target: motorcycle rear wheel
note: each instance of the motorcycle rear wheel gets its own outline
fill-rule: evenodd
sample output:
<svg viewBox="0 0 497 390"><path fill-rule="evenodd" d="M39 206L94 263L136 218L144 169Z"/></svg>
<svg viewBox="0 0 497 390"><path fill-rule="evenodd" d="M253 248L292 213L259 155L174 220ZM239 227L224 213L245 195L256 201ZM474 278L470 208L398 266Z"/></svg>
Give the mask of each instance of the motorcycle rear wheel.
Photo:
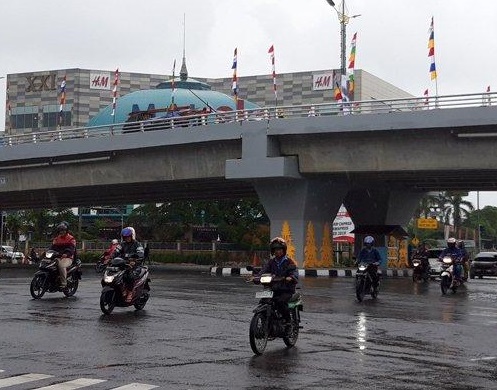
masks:
<svg viewBox="0 0 497 390"><path fill-rule="evenodd" d="M442 276L441 278L440 285L442 294L445 295L447 292L450 286L451 282L449 277L447 276Z"/></svg>
<svg viewBox="0 0 497 390"><path fill-rule="evenodd" d="M68 276L67 281L67 288L63 290L64 295L67 297L73 296L76 292L78 288L79 284L79 280L74 278L72 274L71 276Z"/></svg>
<svg viewBox="0 0 497 390"><path fill-rule="evenodd" d="M290 312L291 320L291 328L287 334L287 335L283 337L283 340L286 346L289 348L293 347L296 343L299 335L299 324L296 315L295 311L294 310Z"/></svg>
<svg viewBox="0 0 497 390"><path fill-rule="evenodd" d="M148 300L148 291L144 291L140 297L139 297L134 305L135 309L138 310L142 310L145 306Z"/></svg>
<svg viewBox="0 0 497 390"><path fill-rule="evenodd" d="M113 291L105 291L107 292L102 292L100 299L100 307L103 313L107 315L110 315L113 310L115 306L115 292Z"/></svg>
<svg viewBox="0 0 497 390"><path fill-rule="evenodd" d="M254 314L250 324L249 336L250 344L252 351L257 355L261 355L264 351L267 345L268 337L268 333L267 318L265 313L258 312Z"/></svg>
<svg viewBox="0 0 497 390"><path fill-rule="evenodd" d="M358 301L361 302L363 301L365 294L365 282L364 278L357 278L356 281L356 296Z"/></svg>
<svg viewBox="0 0 497 390"><path fill-rule="evenodd" d="M30 292L31 296L35 299L40 299L45 294L46 290L45 284L46 278L45 276L41 275L35 275L32 280L30 286Z"/></svg>

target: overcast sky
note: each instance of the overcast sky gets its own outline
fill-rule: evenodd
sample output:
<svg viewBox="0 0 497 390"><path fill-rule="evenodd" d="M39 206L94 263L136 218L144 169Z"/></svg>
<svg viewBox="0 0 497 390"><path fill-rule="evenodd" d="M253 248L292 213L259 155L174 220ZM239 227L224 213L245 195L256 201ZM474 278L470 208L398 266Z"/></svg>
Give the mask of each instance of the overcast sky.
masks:
<svg viewBox="0 0 497 390"><path fill-rule="evenodd" d="M325 0L186 0L180 2L168 0L83 0L9 0L0 2L2 20L0 27L1 46L0 77L13 73L72 68L114 70L118 67L121 71L166 74L171 74L174 59L182 62L184 15L186 19L186 56L190 77L232 77L233 48L238 48L238 76L270 74L271 70L268 48L274 44L277 73L331 69L340 67L340 25L336 13ZM484 92L488 86L497 91L497 51L494 46L497 35L497 2L486 0L346 0L346 15L361 15L351 19L347 27L347 60L352 36L357 31L356 69L363 69L414 95L422 96L426 88L435 95L435 82L430 80L428 49L429 25L433 15L435 23L435 50L439 95ZM6 83L4 78L0 83L0 101L4 108ZM0 110L0 130L4 129L4 110ZM489 204L497 206L497 197ZM341 0L335 0L337 7L341 7Z"/></svg>

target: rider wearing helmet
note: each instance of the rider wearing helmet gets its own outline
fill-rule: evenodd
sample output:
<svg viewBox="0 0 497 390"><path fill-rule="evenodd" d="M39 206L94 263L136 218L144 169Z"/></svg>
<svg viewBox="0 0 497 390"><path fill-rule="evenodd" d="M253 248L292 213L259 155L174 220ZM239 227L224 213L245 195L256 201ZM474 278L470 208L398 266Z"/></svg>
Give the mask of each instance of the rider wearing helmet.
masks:
<svg viewBox="0 0 497 390"><path fill-rule="evenodd" d="M277 277L283 277L284 279L277 285L273 286L273 298L276 304L277 309L285 320L287 325L289 325L291 321L290 314L288 307L288 302L295 292L298 281L298 272L296 262L287 256L287 243L282 237L274 237L270 243L270 249L271 257L269 261L264 265L253 282L258 283L258 278L263 274L271 274Z"/></svg>
<svg viewBox="0 0 497 390"><path fill-rule="evenodd" d="M454 265L453 270L455 280L461 280L462 267L461 263L463 258L461 250L457 246L457 242L455 238L451 237L446 240L447 246L439 255L439 260L442 261L444 257L449 256L453 259L453 263Z"/></svg>
<svg viewBox="0 0 497 390"><path fill-rule="evenodd" d="M370 264L368 269L373 280L375 286L379 283L378 271L378 267L381 262L381 256L378 250L374 246L374 238L371 236L366 236L364 239L364 246L359 253L357 260L357 263L363 263Z"/></svg>
<svg viewBox="0 0 497 390"><path fill-rule="evenodd" d="M114 238L111 242L111 244L104 252L103 256L104 264L106 264L111 260L116 249L119 244L119 240L115 239Z"/></svg>
<svg viewBox="0 0 497 390"><path fill-rule="evenodd" d="M419 259L421 262L422 271L424 272L428 272L430 267L428 257L429 259L429 254L427 246L427 243L423 241L412 255L411 260L411 264L413 259Z"/></svg>
<svg viewBox="0 0 497 390"><path fill-rule="evenodd" d="M67 288L67 268L71 266L75 255L76 249L76 241L74 237L69 233L68 229L68 225L66 222L62 222L56 226L56 235L53 240L50 249L57 251L61 256L58 260L58 266L60 278L60 288Z"/></svg>
<svg viewBox="0 0 497 390"><path fill-rule="evenodd" d="M130 270L125 277L127 289L126 294L126 299L129 303L132 299L133 289L135 281L139 274L139 269L144 258L144 249L141 243L136 240L136 234L133 227L125 227L121 232L122 241L116 248L112 256L113 258L120 257L126 260L129 260Z"/></svg>

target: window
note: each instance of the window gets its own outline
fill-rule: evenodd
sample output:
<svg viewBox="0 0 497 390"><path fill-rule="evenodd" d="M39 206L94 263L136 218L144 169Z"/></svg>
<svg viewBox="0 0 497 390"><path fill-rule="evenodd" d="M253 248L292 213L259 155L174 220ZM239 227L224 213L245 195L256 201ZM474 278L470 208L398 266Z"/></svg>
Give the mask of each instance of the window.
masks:
<svg viewBox="0 0 497 390"><path fill-rule="evenodd" d="M54 105L48 105L43 107L43 127L45 128L52 129L56 128L60 125L62 127L72 126L72 104L67 104L63 105L63 109L60 113L60 105Z"/></svg>
<svg viewBox="0 0 497 390"><path fill-rule="evenodd" d="M10 119L10 123L13 129L18 129L33 128L38 128L38 119L39 121L38 107L34 106L30 106L26 107L16 107L12 109L12 113Z"/></svg>

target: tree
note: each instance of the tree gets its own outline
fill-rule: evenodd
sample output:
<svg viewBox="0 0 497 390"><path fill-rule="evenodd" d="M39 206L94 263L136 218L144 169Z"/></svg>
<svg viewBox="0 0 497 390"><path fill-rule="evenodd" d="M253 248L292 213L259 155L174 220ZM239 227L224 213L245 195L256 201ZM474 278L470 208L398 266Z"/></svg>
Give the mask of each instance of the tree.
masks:
<svg viewBox="0 0 497 390"><path fill-rule="evenodd" d="M446 212L447 222L453 221L455 235L458 236L460 232L460 229L464 220L468 218L470 214L470 212L474 210L474 207L471 202L463 199L464 196L468 196L466 192L445 192L446 199L445 212Z"/></svg>

